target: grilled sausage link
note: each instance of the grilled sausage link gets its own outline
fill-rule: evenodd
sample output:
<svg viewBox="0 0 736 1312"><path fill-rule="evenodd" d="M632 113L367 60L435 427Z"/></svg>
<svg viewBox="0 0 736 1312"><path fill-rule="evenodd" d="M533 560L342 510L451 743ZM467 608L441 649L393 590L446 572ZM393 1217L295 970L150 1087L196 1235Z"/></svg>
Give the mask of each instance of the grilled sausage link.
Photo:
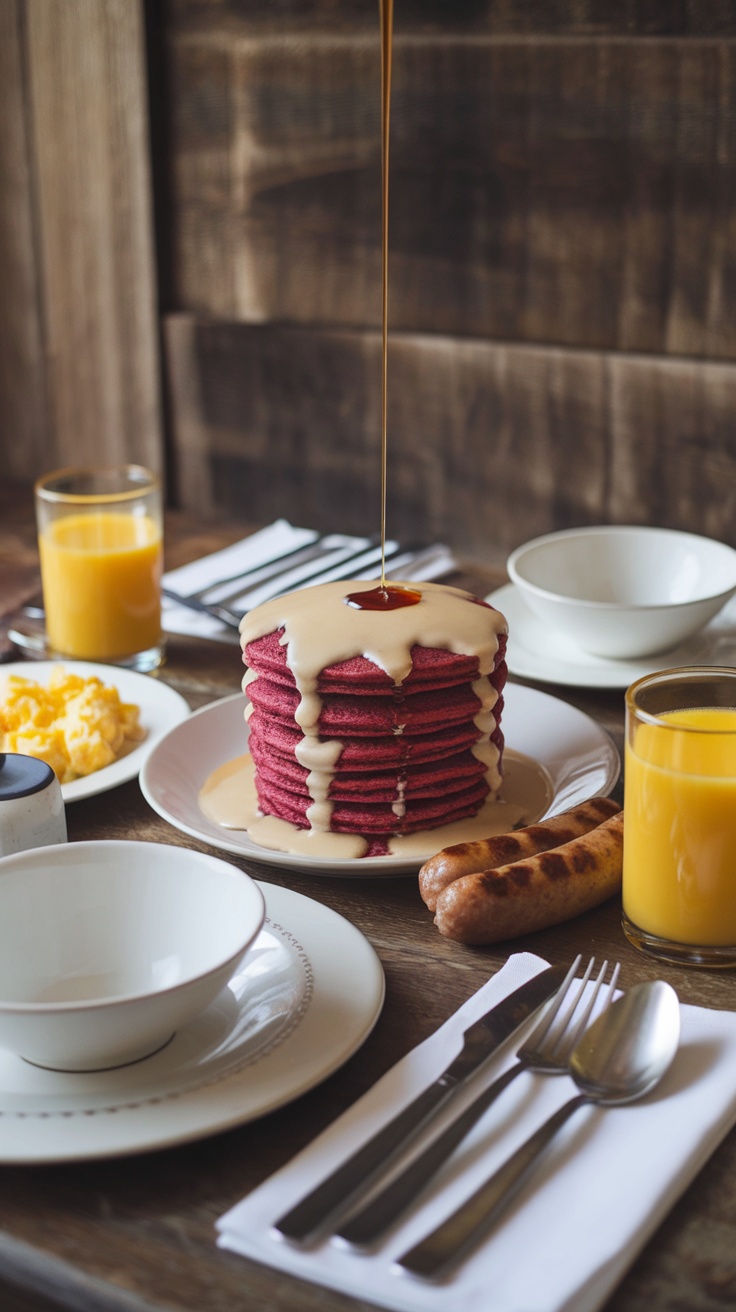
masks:
<svg viewBox="0 0 736 1312"><path fill-rule="evenodd" d="M435 924L444 936L465 944L490 944L530 933L572 918L613 896L622 884L623 812L619 812L590 831L558 847L499 868L462 876L447 886L439 895L436 905Z"/></svg>
<svg viewBox="0 0 736 1312"><path fill-rule="evenodd" d="M579 835L588 832L620 810L619 805L610 798L596 797L576 806L552 818L516 831L470 842L457 844L442 850L423 865L419 872L419 887L422 898L431 911L435 910L439 894L451 883L467 874L498 868L567 843Z"/></svg>

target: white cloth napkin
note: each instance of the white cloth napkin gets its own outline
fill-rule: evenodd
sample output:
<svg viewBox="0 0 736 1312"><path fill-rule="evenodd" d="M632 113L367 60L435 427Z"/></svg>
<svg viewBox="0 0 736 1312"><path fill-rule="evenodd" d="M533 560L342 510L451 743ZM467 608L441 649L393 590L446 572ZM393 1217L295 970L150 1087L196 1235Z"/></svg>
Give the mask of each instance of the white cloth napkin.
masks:
<svg viewBox="0 0 736 1312"><path fill-rule="evenodd" d="M292 526L288 521L281 519L231 546L164 574L163 585L184 596L208 588L206 602L215 602L229 598L226 603L237 610L237 596L231 583L217 587L221 580L240 574L247 575L244 586L257 582L259 571L267 568L263 563L302 547L307 547L319 537L314 530ZM387 564L386 577L418 581L434 579L452 571L457 565L447 546L437 544L417 553L402 554ZM211 638L237 644L238 636L236 632L205 614L198 613L164 597L162 623L166 632ZM369 540L335 534L329 536L329 545L334 551L334 567L339 570L340 559L348 552L370 547ZM278 582L285 589L311 585L311 580L300 576L311 568L308 564L296 566ZM259 604L271 591L267 579L262 585L262 591L249 592L247 602L249 609ZM313 582L329 581L330 573L324 573ZM375 563L365 575L370 578L377 569Z"/></svg>
<svg viewBox="0 0 736 1312"><path fill-rule="evenodd" d="M370 1255L359 1254L332 1239L303 1250L278 1237L271 1224L444 1068L459 1049L459 1038L466 1025L545 965L538 957L519 953L433 1035L406 1056L316 1140L218 1221L219 1245L305 1279L400 1312L446 1312L448 1306L474 1312L590 1312L601 1307L668 1212L736 1120L736 1014L683 1006L681 1048L660 1085L641 1102L614 1109L582 1108L563 1128L509 1211L484 1242L449 1278L434 1284L404 1272L393 1261L459 1205L530 1132L576 1091L571 1078L521 1074L499 1098L411 1212ZM517 1034L475 1081L474 1092L513 1062L521 1038Z"/></svg>

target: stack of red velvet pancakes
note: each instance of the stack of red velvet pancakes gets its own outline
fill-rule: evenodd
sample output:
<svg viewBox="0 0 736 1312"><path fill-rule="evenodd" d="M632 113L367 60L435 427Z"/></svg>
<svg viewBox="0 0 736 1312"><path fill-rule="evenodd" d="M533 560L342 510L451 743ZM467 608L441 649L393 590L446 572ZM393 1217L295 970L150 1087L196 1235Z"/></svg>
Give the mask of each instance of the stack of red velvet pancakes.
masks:
<svg viewBox="0 0 736 1312"><path fill-rule="evenodd" d="M244 659L249 669L244 682L251 703L249 748L253 758L259 810L303 829L315 828L365 837L367 855L386 853L391 837L435 828L475 815L500 786L503 739L500 722L507 671L504 656L506 641L505 624L498 612L480 603L488 613L489 647L483 654L487 672L481 674L479 654L411 642L409 671L399 682L383 665L380 639L374 643L380 663L363 651L321 666L306 695L314 709L304 718L305 689L290 658L288 606L284 609L284 623L262 634L263 623L246 616L243 634ZM372 631L397 624L389 615L374 615ZM323 588L312 588L316 607ZM341 655L346 650L345 639L335 644Z"/></svg>

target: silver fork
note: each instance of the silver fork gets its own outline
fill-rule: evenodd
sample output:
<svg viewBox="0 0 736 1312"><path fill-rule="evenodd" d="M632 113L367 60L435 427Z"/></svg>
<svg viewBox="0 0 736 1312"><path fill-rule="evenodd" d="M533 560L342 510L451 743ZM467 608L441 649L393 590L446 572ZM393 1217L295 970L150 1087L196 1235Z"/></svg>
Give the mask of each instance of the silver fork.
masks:
<svg viewBox="0 0 736 1312"><path fill-rule="evenodd" d="M494 1101L522 1071L527 1069L546 1074L567 1074L569 1057L588 1022L603 984L609 963L604 961L586 1000L584 995L595 966L595 958L591 958L581 978L575 978L582 959L578 955L555 998L527 1039L517 1051L517 1061L485 1090L385 1188L334 1233L351 1245L366 1246L382 1235L417 1195ZM621 966L616 962L606 989L604 1006L608 1006L612 1000Z"/></svg>
<svg viewBox="0 0 736 1312"><path fill-rule="evenodd" d="M247 597L266 588L266 598L275 597L322 577L344 577L351 571L353 562L372 559L376 554L377 543L375 538L366 539L357 547L348 544L331 541L329 537L322 537L315 549L309 548L302 555L264 570L260 569L245 573L223 592L223 584L219 582L212 584L198 595L199 599L207 599L218 603L231 604L242 612L249 609ZM387 553L394 556L399 550L399 544L391 542L387 544Z"/></svg>
<svg viewBox="0 0 736 1312"><path fill-rule="evenodd" d="M243 569L234 574L210 582L205 586L186 595L188 600L204 600L211 591L232 585L246 585L251 576L257 575L260 581L265 581L275 575L286 572L297 565L308 561L320 555L325 549L323 545L327 535L316 535L313 540L279 553L276 557L263 561L258 565ZM228 599L218 595L218 601Z"/></svg>
<svg viewBox="0 0 736 1312"><path fill-rule="evenodd" d="M380 564L381 555L380 546L362 546L359 552L352 551L335 565L316 558L307 569L302 570L298 580L291 578L290 571L280 570L274 571L266 582L277 584L268 594L267 599L272 599L303 584L308 587L315 583L360 577L363 572ZM206 614L235 631L239 630L240 621L248 610L247 596L264 586L264 580L260 579L251 585L239 588L234 595L236 606L224 604L232 594L219 601L203 601L201 597L217 589L220 585L211 585L200 594L182 594L168 587L162 587L162 596L181 606L199 613ZM387 564L395 558L410 559L405 553L410 549L391 542L386 546L386 560ZM290 579L286 588L280 587L280 582L284 578Z"/></svg>

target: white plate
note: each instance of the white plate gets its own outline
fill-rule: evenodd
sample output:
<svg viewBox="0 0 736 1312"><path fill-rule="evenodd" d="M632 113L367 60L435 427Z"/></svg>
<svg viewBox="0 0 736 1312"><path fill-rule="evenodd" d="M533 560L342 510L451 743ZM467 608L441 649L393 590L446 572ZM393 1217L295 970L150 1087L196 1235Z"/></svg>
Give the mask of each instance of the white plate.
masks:
<svg viewBox="0 0 736 1312"><path fill-rule="evenodd" d="M17 675L41 684L47 683L54 668L60 665L68 672L86 678L99 677L105 685L116 687L123 702L137 704L140 708L140 723L147 731L146 738L122 758L91 774L61 786L64 803L94 796L135 778L149 753L166 734L189 716L190 710L186 700L173 689L153 677L111 665L72 661L57 660L9 663L0 666L0 689L6 675Z"/></svg>
<svg viewBox="0 0 736 1312"><path fill-rule="evenodd" d="M612 660L586 653L569 639L545 626L528 608L514 585L508 584L488 596L486 600L504 614L509 623L509 638L506 658L510 672L521 677L558 685L624 689L640 677L662 669L697 664L730 666L736 664L736 599L732 600L699 634L667 652L635 660Z"/></svg>
<svg viewBox="0 0 736 1312"><path fill-rule="evenodd" d="M260 883L266 902L265 926L230 985L204 1014L173 1037L167 1047L147 1059L116 1070L83 1074L54 1072L35 1067L0 1049L0 1163L50 1163L127 1155L181 1144L249 1122L289 1102L327 1078L360 1047L374 1027L383 1006L385 983L380 960L361 932L335 912L295 892Z"/></svg>
<svg viewBox="0 0 736 1312"><path fill-rule="evenodd" d="M217 768L247 751L247 728L243 719L246 700L244 694L236 694L202 708L168 734L150 755L141 773L140 786L151 807L174 827L217 848L266 863L328 875L356 877L415 873L422 860L392 855L348 860L325 860L266 849L253 841L245 831L225 830L207 818L199 808L198 795L206 779ZM617 750L607 733L582 712L544 693L518 685L508 684L504 692L503 728L507 747L535 759L549 774L554 797L546 814L553 815L593 796L608 794L618 778L620 762Z"/></svg>

